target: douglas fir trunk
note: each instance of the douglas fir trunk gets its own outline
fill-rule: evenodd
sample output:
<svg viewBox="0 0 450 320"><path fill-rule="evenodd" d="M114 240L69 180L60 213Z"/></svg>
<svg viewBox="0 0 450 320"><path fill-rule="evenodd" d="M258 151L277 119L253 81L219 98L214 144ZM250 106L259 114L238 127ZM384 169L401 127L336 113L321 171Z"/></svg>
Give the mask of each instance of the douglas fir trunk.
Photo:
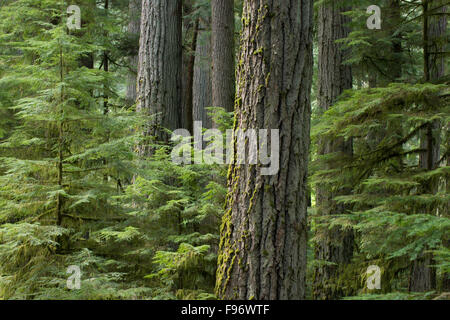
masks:
<svg viewBox="0 0 450 320"><path fill-rule="evenodd" d="M137 75L138 57L138 46L130 46L131 50L129 58L129 68L128 75L126 96L128 101L131 105L136 103L136 81ZM140 22L141 0L129 0L129 14L128 35L130 43L135 43L139 37L140 31Z"/></svg>
<svg viewBox="0 0 450 320"><path fill-rule="evenodd" d="M336 41L348 36L349 32L348 27L349 19L341 13L349 10L337 1L323 3L319 8L318 21L318 40L319 44L318 77L318 99L320 112L325 112L335 103L344 90L352 89L352 74L351 67L344 64L346 53ZM336 227L329 229L325 227L316 229L318 240L315 247L315 258L334 264L326 264L318 266L314 272L313 295L314 299L336 299L344 294L337 284L339 275L338 266L343 268L350 262L353 255L353 232ZM346 206L338 204L332 199L336 196L346 194L349 190L342 190L332 193L329 187L319 185L317 191L317 211L319 216L328 216L346 212ZM326 154L338 152L352 156L352 142L341 139L337 139L333 141L320 141L319 154Z"/></svg>
<svg viewBox="0 0 450 320"><path fill-rule="evenodd" d="M236 103L235 135L237 129L269 129L279 129L280 140L270 140L270 146L279 142L279 170L273 175L262 175L262 165L237 164L236 159L236 136L233 141L235 158L230 167L228 182L227 210L222 222L216 288L217 295L221 298L232 299L305 299L307 230L307 171L310 137L310 94L312 78L312 34L313 0L272 1L266 0L256 1L246 0L244 4L240 59L238 70L238 95ZM246 155L250 149L246 140Z"/></svg>
<svg viewBox="0 0 450 320"><path fill-rule="evenodd" d="M181 81L182 59L182 14L181 0L154 0L142 2L140 47L139 54L137 111L152 116L146 126L144 134L148 137L167 142L170 136L165 132L165 128L172 130L180 128L181 110ZM142 147L140 151L143 154L149 153L151 149Z"/></svg>
<svg viewBox="0 0 450 320"><path fill-rule="evenodd" d="M212 97L214 106L224 108L229 112L233 110L235 95L235 61L234 38L234 0L211 0L212 20Z"/></svg>
<svg viewBox="0 0 450 320"><path fill-rule="evenodd" d="M212 122L211 117L208 115L209 111L205 108L212 107L211 80L211 39L209 31L199 31L195 55L195 61L193 85L193 121L202 121L202 126L205 128L212 128ZM205 29L204 25L199 29Z"/></svg>

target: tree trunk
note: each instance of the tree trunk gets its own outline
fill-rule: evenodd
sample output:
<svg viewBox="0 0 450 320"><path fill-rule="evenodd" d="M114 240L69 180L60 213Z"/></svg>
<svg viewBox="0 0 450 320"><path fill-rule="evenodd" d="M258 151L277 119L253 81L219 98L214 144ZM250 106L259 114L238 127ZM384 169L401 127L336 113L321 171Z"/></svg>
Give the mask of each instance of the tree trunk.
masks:
<svg viewBox="0 0 450 320"><path fill-rule="evenodd" d="M447 22L448 6L444 6L445 0L429 0L430 5L431 15L428 19L428 43L429 51L428 49L429 58L428 60L429 64L428 68L430 80L435 81L440 79L445 76L445 69L446 65L445 60L446 55L444 52L447 47L447 41L448 37L447 30Z"/></svg>
<svg viewBox="0 0 450 320"><path fill-rule="evenodd" d="M183 26L183 36L190 41L183 41L182 62L182 110L181 127L186 129L193 134L193 82L195 62L195 55L200 19L199 17L194 17L195 7L195 0L187 0L183 2L183 20L182 24Z"/></svg>
<svg viewBox="0 0 450 320"><path fill-rule="evenodd" d="M450 292L450 273L448 272L443 274L442 284L442 288L441 291L446 292ZM446 248L450 248L450 234L447 234L445 238L444 239L443 243ZM450 218L450 201L448 201L446 205L446 209L444 206L444 212L446 212L445 217ZM450 179L448 176L446 179L446 190L447 194L450 194ZM447 153L446 160L446 166L450 166L450 153ZM448 131L446 132L450 132L450 125L448 122L446 127Z"/></svg>
<svg viewBox="0 0 450 320"><path fill-rule="evenodd" d="M195 57L195 53L197 45L198 34L199 24L199 18L197 18L194 23L193 31L192 33L191 50L188 61L187 70L187 83L185 99L186 98L185 104L186 108L185 113L186 111L186 128L189 132L193 133L193 87L194 77Z"/></svg>
<svg viewBox="0 0 450 320"><path fill-rule="evenodd" d="M109 96L109 85L106 80L103 86L103 114L106 115L109 113L109 108L108 104ZM106 49L103 53L103 69L106 74L109 72L109 53ZM109 0L105 0L104 7L105 16L107 17L109 13ZM108 31L104 29L104 35L105 39L108 38Z"/></svg>
<svg viewBox="0 0 450 320"><path fill-rule="evenodd" d="M401 25L402 21L401 9L400 0L389 0L388 5L388 9L386 13L386 17L385 22L386 28L388 35L392 40L391 48L390 52L391 52L390 72L391 78L398 82L402 75L402 68L403 62L402 55L403 51L402 44L402 34L398 32L398 27Z"/></svg>
<svg viewBox="0 0 450 320"><path fill-rule="evenodd" d="M139 57L137 52L131 52L131 55L129 57L129 69L128 74L126 96L127 100L131 105L136 103L137 93L137 69ZM129 0L129 15L128 34L130 41L135 41L139 38L140 30L140 24L141 0Z"/></svg>
<svg viewBox="0 0 450 320"><path fill-rule="evenodd" d="M328 110L337 100L344 90L352 89L352 74L351 67L344 64L348 52L342 50L341 46L336 41L348 36L349 30L346 25L350 20L341 13L349 10L334 0L321 5L319 9L318 20L319 53L318 94L319 107L321 112ZM316 245L314 258L336 264L334 265L322 265L317 267L314 272L313 295L314 299L337 299L345 293L338 286L339 268L343 267L351 261L353 254L354 238L352 230L343 230L338 227L331 229L325 227L316 229L319 240ZM317 207L318 216L328 216L346 212L350 208L338 204L332 199L336 196L348 194L350 190L340 190L333 193L325 186L319 185L317 191ZM321 141L319 148L319 154L326 154L339 152L352 156L352 142L341 139L337 139L333 141Z"/></svg>
<svg viewBox="0 0 450 320"><path fill-rule="evenodd" d="M235 87L235 61L234 38L234 0L211 0L212 22L212 94L213 106L225 108L229 112L234 111Z"/></svg>
<svg viewBox="0 0 450 320"><path fill-rule="evenodd" d="M154 0L142 2L141 23L141 30L137 90L138 94L137 103L137 111L151 116L144 130L144 136L168 143L170 135L164 129L174 130L180 127L181 111L182 36L182 13L181 0ZM140 146L140 154L152 154L151 148Z"/></svg>
<svg viewBox="0 0 450 320"><path fill-rule="evenodd" d="M191 55L191 47L186 44L184 39L188 39L188 36L191 29L193 29L193 23L190 14L192 14L193 9L192 6L192 1L187 0L182 2L182 13L183 17L182 22L182 35L183 39L182 54L182 98L181 111L182 117L180 120L181 128L188 128L187 120L188 98L189 93L188 86L188 68L189 62Z"/></svg>
<svg viewBox="0 0 450 320"><path fill-rule="evenodd" d="M193 121L202 121L202 126L205 128L212 128L212 121L206 108L212 106L211 79L211 39L210 34L207 30L199 31L195 57L194 78L193 83Z"/></svg>
<svg viewBox="0 0 450 320"><path fill-rule="evenodd" d="M424 43L424 73L425 81L432 82L436 81L445 75L445 61L443 52L446 48L445 43L446 37L447 19L445 15L436 15L434 14L446 12L446 6L441 7L443 3L439 0L422 0L424 11L423 25ZM440 154L440 138L441 124L437 121L433 121L422 131L420 140L421 149L428 150L420 154L419 159L419 166L425 170L431 171L437 167ZM424 292L436 289L436 270L431 266L434 262L430 253L425 253L413 262L411 270L409 290L413 292ZM431 181L423 186L425 193L437 193L437 181Z"/></svg>
<svg viewBox="0 0 450 320"><path fill-rule="evenodd" d="M424 46L425 64L424 71L426 81L434 82L445 76L445 56L443 53L446 47L445 43L446 39L447 18L444 14L436 15L447 11L445 6L439 9L434 9L442 6L442 1L438 0L428 0L423 2L425 7L424 28ZM438 121L433 121L424 131L421 140L421 148L428 151L420 154L420 167L429 170L433 170L437 165L440 155L440 125ZM429 191L436 191L432 186Z"/></svg>
<svg viewBox="0 0 450 320"><path fill-rule="evenodd" d="M279 169L275 175L261 175L262 165L238 164L236 160L236 137L234 137L234 159L229 171L227 209L222 222L216 288L217 297L228 299L305 299L307 231L307 174L311 107L310 100L313 60L312 56L313 0L274 1L266 0L257 1L245 0L244 5L240 60L238 71L238 97L236 101L236 118L234 130L259 129L279 129ZM250 151L246 143L246 154Z"/></svg>

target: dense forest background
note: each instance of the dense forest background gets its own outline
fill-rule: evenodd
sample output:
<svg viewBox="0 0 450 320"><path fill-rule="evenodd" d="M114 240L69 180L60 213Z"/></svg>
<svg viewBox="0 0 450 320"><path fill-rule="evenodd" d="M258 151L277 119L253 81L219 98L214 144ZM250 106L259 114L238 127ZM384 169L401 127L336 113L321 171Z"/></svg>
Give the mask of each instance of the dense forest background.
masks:
<svg viewBox="0 0 450 320"><path fill-rule="evenodd" d="M293 0L289 1L213 0L1 0L0 5L0 299L450 299L450 101L448 1L444 0ZM171 160L175 145L170 133L180 128L194 136L196 120L205 128L235 131L232 139L219 142L235 155L237 129L278 129L280 134L279 169L274 175L262 175L262 165L238 163L234 156L230 165L206 160L219 141L211 138L185 145L188 153L203 149L204 161L180 165ZM366 282L375 274L381 280L372 287ZM81 282L74 288L67 283L77 275ZM367 8L374 5L382 9L378 15ZM78 27L77 13L71 5L80 7Z"/></svg>

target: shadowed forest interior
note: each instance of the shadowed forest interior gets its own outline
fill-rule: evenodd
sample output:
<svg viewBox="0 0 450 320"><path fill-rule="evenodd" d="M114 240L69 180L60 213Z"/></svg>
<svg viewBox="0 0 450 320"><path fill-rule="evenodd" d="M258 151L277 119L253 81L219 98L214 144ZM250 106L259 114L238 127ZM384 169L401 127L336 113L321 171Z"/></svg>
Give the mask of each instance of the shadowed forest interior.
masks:
<svg viewBox="0 0 450 320"><path fill-rule="evenodd" d="M449 0L19 0L0 0L0 300L21 299L108 300L112 299L197 300L235 299L248 300L379 300L450 299L450 91Z"/></svg>

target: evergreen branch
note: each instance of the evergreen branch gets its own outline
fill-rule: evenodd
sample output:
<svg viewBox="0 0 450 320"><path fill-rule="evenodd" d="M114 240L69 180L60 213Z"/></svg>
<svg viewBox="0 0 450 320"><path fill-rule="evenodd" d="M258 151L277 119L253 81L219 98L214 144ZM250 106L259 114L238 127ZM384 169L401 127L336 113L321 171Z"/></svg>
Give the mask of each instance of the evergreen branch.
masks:
<svg viewBox="0 0 450 320"><path fill-rule="evenodd" d="M421 125L413 130L405 137L386 149L382 147L371 152L366 155L369 155L383 151L383 152L390 151L402 145L414 137L418 132L429 124L429 122L426 122Z"/></svg>
<svg viewBox="0 0 450 320"><path fill-rule="evenodd" d="M86 217L80 216L76 216L68 214L63 214L62 217L65 217L70 218L76 220L95 221L118 221L120 222L128 220L126 218L114 217L108 217L107 219L101 218Z"/></svg>

